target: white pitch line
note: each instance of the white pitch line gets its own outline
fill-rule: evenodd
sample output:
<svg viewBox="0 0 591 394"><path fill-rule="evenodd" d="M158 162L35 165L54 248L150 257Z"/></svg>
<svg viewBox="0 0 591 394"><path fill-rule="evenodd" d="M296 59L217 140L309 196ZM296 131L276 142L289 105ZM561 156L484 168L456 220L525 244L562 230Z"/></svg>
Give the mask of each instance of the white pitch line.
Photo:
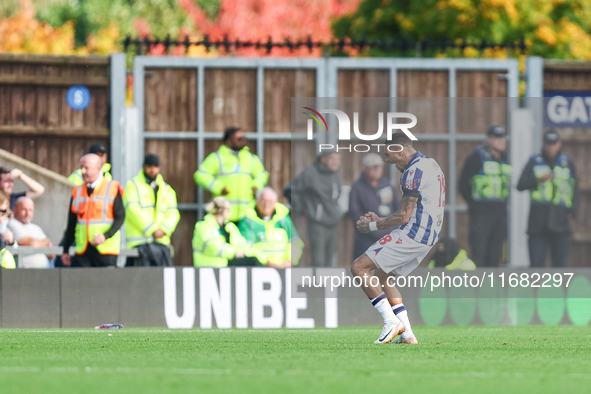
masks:
<svg viewBox="0 0 591 394"><path fill-rule="evenodd" d="M351 376L357 372L365 375L365 371L317 370L284 370L222 369L200 368L153 368L123 367L49 367L45 368L37 367L30 367L0 366L0 373L89 373L112 374L150 374L203 375L241 375L245 376L254 375L259 375L263 376L276 375L294 376L303 375L326 376ZM591 373L572 373L568 374L554 373L530 372L437 372L427 371L423 372L407 371L390 371L386 372L370 372L371 377L406 377L431 378L439 376L443 378L479 378L483 379L498 378L531 378L536 377L540 378L558 376L563 378L584 379L591 379Z"/></svg>

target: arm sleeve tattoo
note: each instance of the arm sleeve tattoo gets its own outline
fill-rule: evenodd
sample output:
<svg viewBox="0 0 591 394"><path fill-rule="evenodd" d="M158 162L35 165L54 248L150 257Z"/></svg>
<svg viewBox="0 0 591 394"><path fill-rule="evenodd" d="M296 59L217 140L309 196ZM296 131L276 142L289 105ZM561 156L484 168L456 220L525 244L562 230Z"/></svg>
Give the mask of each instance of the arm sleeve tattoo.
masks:
<svg viewBox="0 0 591 394"><path fill-rule="evenodd" d="M403 196L400 202L399 210L391 215L378 221L377 222L377 228L380 230L396 227L408 222L416 204L418 200L418 197L413 197Z"/></svg>

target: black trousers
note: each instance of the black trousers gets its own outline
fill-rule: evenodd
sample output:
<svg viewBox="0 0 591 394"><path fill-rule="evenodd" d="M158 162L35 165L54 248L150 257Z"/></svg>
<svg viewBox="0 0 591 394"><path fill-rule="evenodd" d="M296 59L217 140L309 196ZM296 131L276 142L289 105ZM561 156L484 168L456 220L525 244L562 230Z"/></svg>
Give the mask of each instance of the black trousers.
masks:
<svg viewBox="0 0 591 394"><path fill-rule="evenodd" d="M469 241L471 249L471 257L477 267L498 267L502 256L503 244L507 237L507 229L508 223L506 214L492 213L470 213L470 224Z"/></svg>
<svg viewBox="0 0 591 394"><path fill-rule="evenodd" d="M72 258L72 267L115 267L117 263L118 255L103 255L98 252L92 245L88 245L88 247L85 253L81 255L76 255L74 260Z"/></svg>
<svg viewBox="0 0 591 394"><path fill-rule="evenodd" d="M570 253L570 243L571 233L565 233L561 234L557 233L546 232L539 234L530 234L528 243L529 245L530 267L544 267L548 248L550 248L552 265L554 267L565 267L568 261Z"/></svg>

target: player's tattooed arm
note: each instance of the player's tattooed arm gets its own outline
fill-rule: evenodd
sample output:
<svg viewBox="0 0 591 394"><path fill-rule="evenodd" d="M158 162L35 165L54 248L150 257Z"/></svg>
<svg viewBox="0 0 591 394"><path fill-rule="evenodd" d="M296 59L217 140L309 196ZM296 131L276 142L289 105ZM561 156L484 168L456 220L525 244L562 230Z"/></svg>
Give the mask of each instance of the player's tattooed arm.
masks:
<svg viewBox="0 0 591 394"><path fill-rule="evenodd" d="M403 196L400 202L399 210L391 215L383 219L377 221L377 226L378 230L388 229L399 226L408 222L416 205L418 198L414 197Z"/></svg>
<svg viewBox="0 0 591 394"><path fill-rule="evenodd" d="M388 229L399 226L409 221L418 199L417 197L413 197L403 196L400 203L399 210L386 218L379 218L372 212L367 213L365 216L360 218L356 225L357 230L362 233L366 233L370 232L369 223L375 220L378 230Z"/></svg>

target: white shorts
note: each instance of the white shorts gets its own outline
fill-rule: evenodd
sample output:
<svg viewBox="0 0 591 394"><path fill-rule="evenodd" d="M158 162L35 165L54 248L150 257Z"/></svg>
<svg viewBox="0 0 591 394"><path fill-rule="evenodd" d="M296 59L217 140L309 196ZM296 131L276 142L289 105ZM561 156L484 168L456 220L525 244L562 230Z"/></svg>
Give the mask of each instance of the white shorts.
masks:
<svg viewBox="0 0 591 394"><path fill-rule="evenodd" d="M426 245L415 241L410 238L399 229L395 229L390 234L385 236L369 247L365 253L374 263L378 267L387 273L392 273L402 276L406 276L416 268L431 250L432 246Z"/></svg>

